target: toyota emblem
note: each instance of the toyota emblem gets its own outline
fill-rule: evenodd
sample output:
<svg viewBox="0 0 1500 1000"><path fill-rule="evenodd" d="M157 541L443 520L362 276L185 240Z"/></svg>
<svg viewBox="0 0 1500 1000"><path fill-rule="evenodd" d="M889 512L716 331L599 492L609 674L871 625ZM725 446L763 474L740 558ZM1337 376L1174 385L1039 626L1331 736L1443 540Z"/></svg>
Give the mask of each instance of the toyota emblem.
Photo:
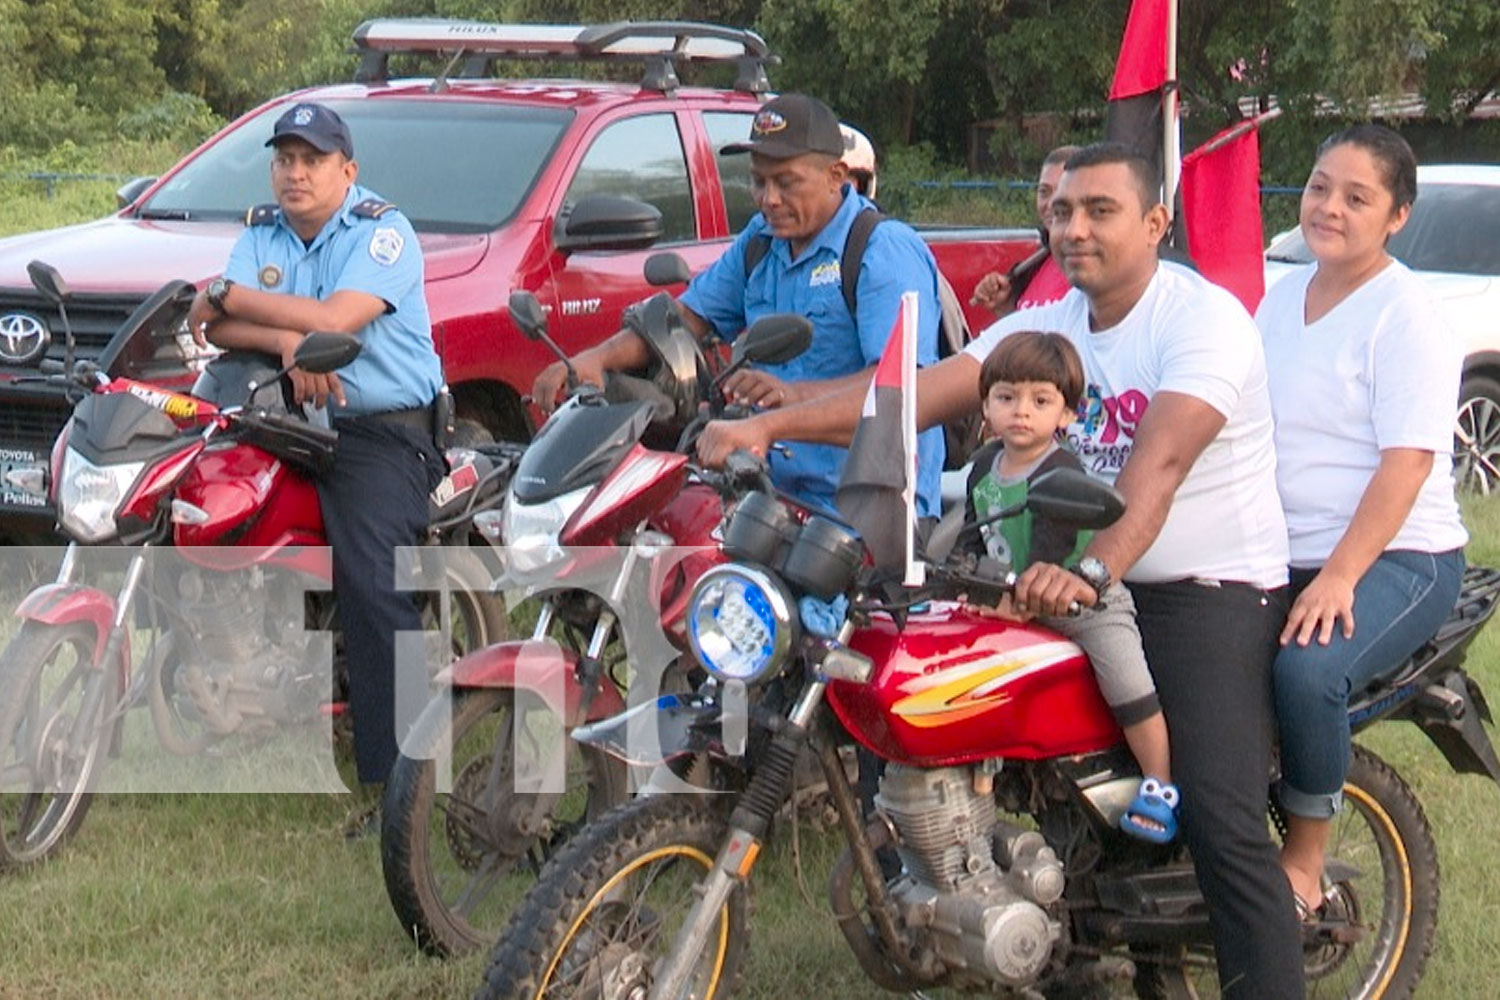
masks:
<svg viewBox="0 0 1500 1000"><path fill-rule="evenodd" d="M21 366L33 364L44 355L51 342L50 331L42 319L30 313L15 312L0 316L0 363Z"/></svg>

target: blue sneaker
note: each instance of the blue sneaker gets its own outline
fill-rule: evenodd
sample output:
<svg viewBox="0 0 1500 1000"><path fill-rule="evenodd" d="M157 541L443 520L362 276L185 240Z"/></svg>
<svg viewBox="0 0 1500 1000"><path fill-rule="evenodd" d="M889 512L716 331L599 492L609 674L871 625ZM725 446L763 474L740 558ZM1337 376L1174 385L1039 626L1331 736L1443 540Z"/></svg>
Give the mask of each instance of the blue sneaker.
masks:
<svg viewBox="0 0 1500 1000"><path fill-rule="evenodd" d="M1180 794L1175 785L1161 783L1156 778L1147 777L1142 780L1136 797L1121 817L1119 825L1124 832L1140 839L1159 844L1171 843L1177 835L1176 811L1180 803Z"/></svg>

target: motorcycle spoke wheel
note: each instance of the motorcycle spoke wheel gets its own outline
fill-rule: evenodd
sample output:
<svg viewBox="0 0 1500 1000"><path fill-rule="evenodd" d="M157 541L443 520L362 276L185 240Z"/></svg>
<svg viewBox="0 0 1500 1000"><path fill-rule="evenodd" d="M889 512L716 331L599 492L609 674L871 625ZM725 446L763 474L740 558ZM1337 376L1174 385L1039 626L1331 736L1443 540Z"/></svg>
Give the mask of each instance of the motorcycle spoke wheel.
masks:
<svg viewBox="0 0 1500 1000"><path fill-rule="evenodd" d="M1356 744L1345 786L1342 812L1334 820L1325 867L1330 879L1324 916L1316 926L1304 930L1304 962L1309 1000L1393 1000L1412 997L1433 948L1439 898L1438 857L1431 829L1416 797L1402 779L1377 756ZM1220 996L1211 955L1188 951L1178 956L1183 965L1143 966L1138 986L1141 996L1182 1000L1206 1000Z"/></svg>
<svg viewBox="0 0 1500 1000"><path fill-rule="evenodd" d="M472 690L456 693L449 716L446 704L438 700L423 714L406 745L416 756L403 755L391 773L382 810L382 860L388 895L403 928L430 954L457 955L491 943L534 880L537 868L532 858L552 856L560 842L589 819L624 799L624 768L598 752L569 741L551 716L539 707L518 714L510 691ZM519 743L528 755L540 755L548 748L559 748L567 754L562 793L518 791L513 760L520 725ZM429 758L450 739L453 780L449 791L437 790L437 762Z"/></svg>
<svg viewBox="0 0 1500 1000"><path fill-rule="evenodd" d="M586 828L553 859L493 949L479 998L527 998L531 1000L635 1000L651 993L660 964L670 953L697 897L694 886L710 873L727 828L723 815L715 810L714 797L673 795L638 799ZM723 1000L734 994L748 945L750 910L747 888L735 889L719 911L680 1000Z"/></svg>
<svg viewBox="0 0 1500 1000"><path fill-rule="evenodd" d="M0 868L21 868L53 855L80 826L88 809L111 727L101 724L115 708L119 676L113 667L97 671L92 664L95 649L93 629L84 626L56 627L27 622L0 656L0 690L7 693L0 710L0 845ZM92 720L77 724L91 688L97 691Z"/></svg>
<svg viewBox="0 0 1500 1000"><path fill-rule="evenodd" d="M455 659L485 646L507 640L510 630L506 609L501 594L488 592L492 575L478 556L462 547L445 547L442 553L450 590L447 595L449 632L446 659ZM432 592L423 594L420 600L423 628L438 633L442 627L441 594Z"/></svg>

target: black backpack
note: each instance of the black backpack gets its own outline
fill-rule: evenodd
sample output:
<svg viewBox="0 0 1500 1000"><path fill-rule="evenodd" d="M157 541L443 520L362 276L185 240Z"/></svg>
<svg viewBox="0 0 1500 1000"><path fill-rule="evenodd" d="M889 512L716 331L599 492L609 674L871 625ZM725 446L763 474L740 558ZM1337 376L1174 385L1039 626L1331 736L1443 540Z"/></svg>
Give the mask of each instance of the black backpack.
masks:
<svg viewBox="0 0 1500 1000"><path fill-rule="evenodd" d="M865 208L857 215L849 230L840 258L842 296L851 317L857 317L858 281L864 257L873 229L888 217L873 208ZM958 296L941 272L937 270L940 313L938 344L938 360L961 351L971 336ZM979 442L980 422L976 415L951 421L944 426L946 445L945 469L961 468ZM747 280L769 250L772 238L764 232L753 237L745 249L745 276Z"/></svg>

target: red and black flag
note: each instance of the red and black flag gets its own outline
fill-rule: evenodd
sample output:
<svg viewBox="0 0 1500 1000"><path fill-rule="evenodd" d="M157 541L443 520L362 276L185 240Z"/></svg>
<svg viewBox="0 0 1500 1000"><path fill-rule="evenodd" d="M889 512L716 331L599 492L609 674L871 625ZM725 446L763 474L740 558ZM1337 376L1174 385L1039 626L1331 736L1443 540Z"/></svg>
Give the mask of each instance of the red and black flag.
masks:
<svg viewBox="0 0 1500 1000"><path fill-rule="evenodd" d="M907 291L902 297L895 324L875 370L836 493L837 508L864 539L878 569L901 573L907 586L919 585L923 580L922 567L915 561L914 542L917 465L916 401L915 397L918 295Z"/></svg>
<svg viewBox="0 0 1500 1000"><path fill-rule="evenodd" d="M1123 35L1121 47L1109 93L1106 117L1106 139L1135 147L1152 162L1159 182L1164 177L1163 168L1175 170L1176 165L1166 163L1164 153L1168 127L1175 138L1175 115L1167 107L1173 64L1175 0L1133 0Z"/></svg>
<svg viewBox="0 0 1500 1000"><path fill-rule="evenodd" d="M1263 295L1262 228L1260 211L1258 123L1271 115L1234 124L1179 161L1176 80L1176 0L1132 0L1109 97L1105 137L1135 147L1151 161L1174 220L1169 242L1179 254L1185 254L1204 276L1232 292L1252 313Z"/></svg>

